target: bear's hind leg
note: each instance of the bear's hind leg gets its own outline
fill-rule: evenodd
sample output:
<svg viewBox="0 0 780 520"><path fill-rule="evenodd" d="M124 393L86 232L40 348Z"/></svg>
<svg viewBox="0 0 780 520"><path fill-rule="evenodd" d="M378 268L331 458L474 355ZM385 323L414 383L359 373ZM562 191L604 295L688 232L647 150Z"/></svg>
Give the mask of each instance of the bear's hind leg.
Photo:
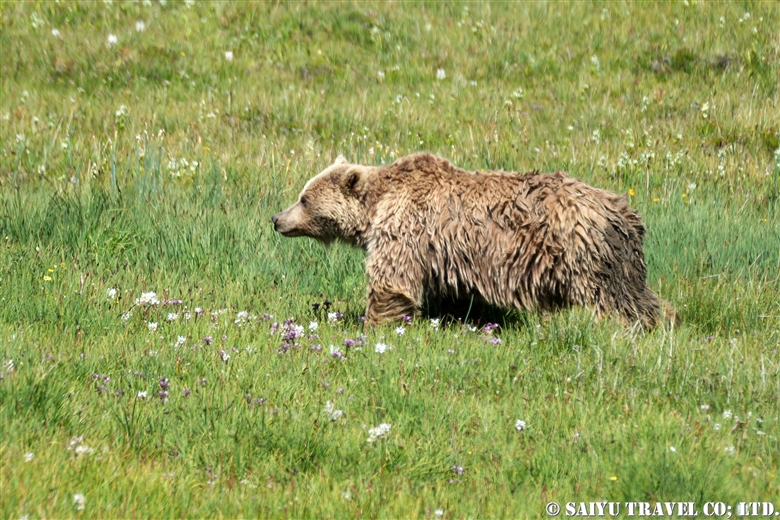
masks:
<svg viewBox="0 0 780 520"><path fill-rule="evenodd" d="M403 291L384 288L376 288L369 285L368 294L368 303L366 315L369 324L373 325L377 325L385 322L399 320L405 316L413 316L419 311L419 305L412 296Z"/></svg>

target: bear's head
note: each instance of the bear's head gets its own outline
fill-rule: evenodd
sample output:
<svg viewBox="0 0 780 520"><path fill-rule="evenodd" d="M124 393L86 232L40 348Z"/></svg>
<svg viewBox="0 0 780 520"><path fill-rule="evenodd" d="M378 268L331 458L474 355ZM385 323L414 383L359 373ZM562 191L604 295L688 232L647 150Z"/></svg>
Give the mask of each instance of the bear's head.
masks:
<svg viewBox="0 0 780 520"><path fill-rule="evenodd" d="M339 156L334 163L306 183L296 203L272 217L275 230L288 237L306 236L317 239L328 244L337 238L353 245L359 245L362 233L367 223L367 213L364 201L367 181L371 168L359 165L350 165L343 156Z"/></svg>

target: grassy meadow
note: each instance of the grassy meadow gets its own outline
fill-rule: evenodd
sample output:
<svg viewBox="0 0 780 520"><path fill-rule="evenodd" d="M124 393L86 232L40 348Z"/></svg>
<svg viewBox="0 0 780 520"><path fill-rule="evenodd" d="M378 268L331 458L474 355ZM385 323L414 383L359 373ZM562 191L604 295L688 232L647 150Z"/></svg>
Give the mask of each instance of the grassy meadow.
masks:
<svg viewBox="0 0 780 520"><path fill-rule="evenodd" d="M540 518L548 501L707 501L773 501L780 510L780 111L780 4L773 2L500 2L255 2L133 1L67 2L0 2L0 518L142 517L383 518ZM337 243L328 249L308 239L286 239L273 232L269 217L294 201L305 181L343 154L352 162L380 164L423 149L470 169L565 170L591 184L628 195L648 226L645 248L650 286L677 309L682 324L643 331L577 308L549 315L500 311L495 326L472 316L466 324L435 324L427 317L370 330L360 320L366 303L362 253Z"/></svg>

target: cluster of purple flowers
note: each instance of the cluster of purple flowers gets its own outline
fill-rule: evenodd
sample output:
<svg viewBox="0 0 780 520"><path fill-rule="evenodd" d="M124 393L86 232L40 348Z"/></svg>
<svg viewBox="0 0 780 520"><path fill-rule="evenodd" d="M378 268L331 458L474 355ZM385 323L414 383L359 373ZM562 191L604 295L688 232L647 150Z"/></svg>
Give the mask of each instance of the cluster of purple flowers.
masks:
<svg viewBox="0 0 780 520"><path fill-rule="evenodd" d="M501 339L492 335L495 330L499 328L499 325L496 323L487 323L482 330L485 335L492 336L486 339L495 346L501 343Z"/></svg>
<svg viewBox="0 0 780 520"><path fill-rule="evenodd" d="M96 392L101 393L108 392L109 390L107 384L111 379L109 376L93 373L92 376L93 379L97 380L96 385Z"/></svg>
<svg viewBox="0 0 780 520"><path fill-rule="evenodd" d="M158 396L162 402L168 402L169 394L168 390L170 386L169 379L164 377L160 376L159 381L160 390L158 392Z"/></svg>
<svg viewBox="0 0 780 520"><path fill-rule="evenodd" d="M248 393L244 396L249 408L253 408L254 406L258 406L262 405L265 401L265 398L261 397L253 397L251 393Z"/></svg>
<svg viewBox="0 0 780 520"><path fill-rule="evenodd" d="M463 476L465 470L463 466L453 465L451 468L451 472L455 474L459 477ZM461 479L456 479L452 478L449 481L450 484L454 484L461 481L459 480Z"/></svg>
<svg viewBox="0 0 780 520"><path fill-rule="evenodd" d="M281 323L275 322L271 323L270 332L271 335L279 334L281 337L281 347L278 351L278 354L283 354L292 348L300 348L301 345L296 340L305 336L305 330L303 326L295 324L293 317L288 319Z"/></svg>

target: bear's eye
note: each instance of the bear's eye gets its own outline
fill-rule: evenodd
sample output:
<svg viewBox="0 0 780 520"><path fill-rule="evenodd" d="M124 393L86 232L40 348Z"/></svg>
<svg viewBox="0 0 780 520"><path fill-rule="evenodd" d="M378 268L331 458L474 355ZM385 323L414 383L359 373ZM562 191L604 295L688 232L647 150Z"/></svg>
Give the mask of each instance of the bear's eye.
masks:
<svg viewBox="0 0 780 520"><path fill-rule="evenodd" d="M300 201L301 205L305 207L308 205L308 199L306 197L302 197Z"/></svg>

